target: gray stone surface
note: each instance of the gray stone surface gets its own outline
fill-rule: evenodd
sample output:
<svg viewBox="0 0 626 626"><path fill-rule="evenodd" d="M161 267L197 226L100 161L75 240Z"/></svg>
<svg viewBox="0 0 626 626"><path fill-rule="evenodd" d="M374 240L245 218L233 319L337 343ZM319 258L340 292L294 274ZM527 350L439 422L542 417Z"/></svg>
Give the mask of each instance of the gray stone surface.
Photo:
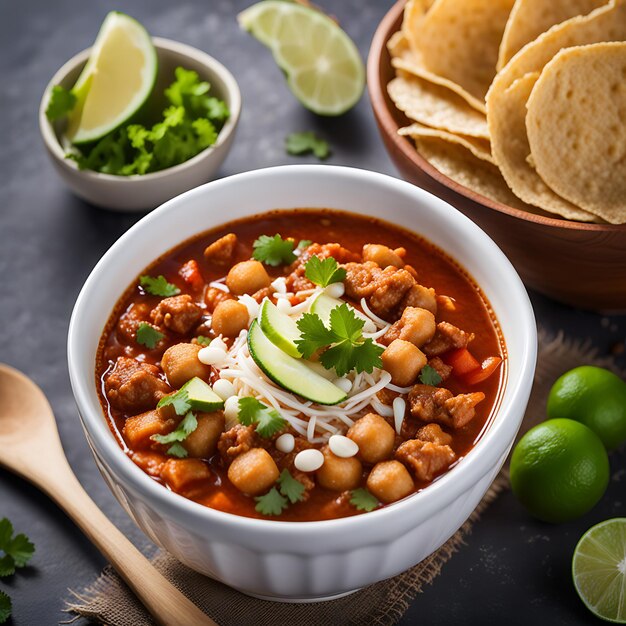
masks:
<svg viewBox="0 0 626 626"><path fill-rule="evenodd" d="M235 15L247 2L210 1L124 0L114 6L104 0L4 1L0 5L0 138L0 360L23 370L41 385L54 407L66 453L82 484L117 526L144 550L153 549L118 505L98 473L81 431L67 375L65 343L70 311L84 279L106 249L141 216L125 216L94 208L70 195L48 163L37 128L37 110L44 86L59 66L78 51L90 45L106 12L113 6L140 19L154 35L172 38L198 47L217 57L233 71L242 89L244 109L236 145L221 170L220 176L277 164L313 161L286 156L282 145L287 132L314 129L331 140L335 151L329 162L396 174L378 137L367 97L348 115L338 120L318 119L301 108L289 94L269 54L236 27ZM625 513L624 481L625 455L613 458L614 479L606 497L594 511L575 523L552 527L532 521L509 494L500 497L476 527L467 544L444 569L440 577L415 600L402 623L461 624L585 624L591 619L575 595L570 578L570 556L577 539L592 523ZM67 618L61 613L68 588L79 589L93 580L105 563L69 520L31 486L0 469L0 517L7 515L19 530L28 533L38 547L32 565L13 578L0 581L0 587L14 598L14 625L48 625ZM552 330L564 329L573 336L589 338L603 353L626 334L626 317L607 318L570 309L533 294L538 321ZM345 0L326 3L357 42L365 58L375 26L391 3L372 0Z"/></svg>

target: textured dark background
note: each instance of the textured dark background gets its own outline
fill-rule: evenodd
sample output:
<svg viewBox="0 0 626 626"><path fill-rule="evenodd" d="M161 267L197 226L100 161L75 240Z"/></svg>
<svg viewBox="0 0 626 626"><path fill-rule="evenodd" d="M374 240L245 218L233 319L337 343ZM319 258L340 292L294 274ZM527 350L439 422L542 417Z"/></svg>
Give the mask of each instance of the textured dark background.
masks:
<svg viewBox="0 0 626 626"><path fill-rule="evenodd" d="M0 243L0 360L19 368L38 381L52 403L69 461L87 491L119 528L144 550L153 548L118 505L98 473L81 431L67 375L65 343L71 309L82 283L101 255L139 216L118 214L94 208L70 195L48 163L37 127L37 112L42 91L53 73L72 55L91 44L106 12L115 7L141 20L152 34L191 44L219 58L234 74L242 90L244 108L236 144L220 172L221 176L272 165L308 161L287 156L282 145L287 132L314 129L331 140L335 152L329 163L349 165L397 175L380 142L367 97L346 117L321 121L303 110L289 94L268 52L238 29L234 15L248 3L207 0L120 0L116 5L105 1L37 0L2 2L0 6ZM442 574L414 602L402 623L430 624L586 624L593 620L575 595L570 576L571 553L579 537L591 525L606 518L625 515L626 454L612 458L613 479L605 498L592 512L576 522L553 527L531 520L508 492L497 500L476 526L467 544L444 568ZM0 584L14 599L13 624L44 626L68 618L62 611L68 588L79 589L92 581L106 563L69 520L31 486L0 469L0 517L6 516L38 546L32 565ZM531 293L539 323L555 332L562 329L571 336L591 340L600 353L607 353L626 336L626 319L576 311ZM391 2L372 0L326 1L325 6L337 15L365 57L375 28Z"/></svg>

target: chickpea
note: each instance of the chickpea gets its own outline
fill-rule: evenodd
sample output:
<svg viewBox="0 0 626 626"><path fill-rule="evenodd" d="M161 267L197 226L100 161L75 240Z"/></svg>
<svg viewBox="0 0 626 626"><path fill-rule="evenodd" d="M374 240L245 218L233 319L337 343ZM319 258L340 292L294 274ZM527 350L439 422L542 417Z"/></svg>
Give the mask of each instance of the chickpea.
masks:
<svg viewBox="0 0 626 626"><path fill-rule="evenodd" d="M211 322L211 327L215 334L233 338L239 335L240 331L248 327L249 315L247 307L239 302L234 300L226 300L219 303L214 310Z"/></svg>
<svg viewBox="0 0 626 626"><path fill-rule="evenodd" d="M368 413L354 424L345 435L353 440L359 447L358 458L365 463L373 464L386 459L390 457L392 452L395 441L395 431L386 421L383 417L374 413Z"/></svg>
<svg viewBox="0 0 626 626"><path fill-rule="evenodd" d="M414 483L408 471L403 464L395 460L391 460L376 464L370 473L367 480L367 489L382 502L388 504L404 498L412 492L414 488Z"/></svg>
<svg viewBox="0 0 626 626"><path fill-rule="evenodd" d="M178 389L185 383L192 378L197 377L204 379L208 378L211 372L211 367L200 362L197 356L202 346L197 344L185 343L179 343L167 349L163 355L161 362L161 366L171 386Z"/></svg>
<svg viewBox="0 0 626 626"><path fill-rule="evenodd" d="M432 339L435 333L436 327L435 317L431 312L423 308L411 307L407 307L403 312L399 324L400 328L399 339L408 341L419 348Z"/></svg>
<svg viewBox="0 0 626 626"><path fill-rule="evenodd" d="M228 470L228 478L235 487L244 493L253 496L258 495L268 490L279 477L279 471L275 462L266 450L262 448L253 448L236 457L231 464Z"/></svg>
<svg viewBox="0 0 626 626"><path fill-rule="evenodd" d="M360 461L356 457L342 458L333 454L327 446L321 449L324 456L324 463L321 468L317 471L317 482L324 488L336 491L344 491L356 488L360 483L362 472L362 466Z"/></svg>
<svg viewBox="0 0 626 626"><path fill-rule="evenodd" d="M225 419L222 411L210 413L196 413L197 424L197 428L187 436L182 445L187 450L189 457L196 458L202 458L209 459L216 451L218 441L225 427Z"/></svg>
<svg viewBox="0 0 626 626"><path fill-rule="evenodd" d="M252 260L238 263L231 268L226 278L226 284L231 292L236 295L252 294L270 285L271 279L260 261Z"/></svg>
<svg viewBox="0 0 626 626"><path fill-rule="evenodd" d="M400 255L395 251L384 245L376 244L366 244L363 248L363 261L365 262L370 261L376 263L382 268L393 266L399 268L404 267L404 262Z"/></svg>
<svg viewBox="0 0 626 626"><path fill-rule="evenodd" d="M413 384L421 370L427 364L427 358L421 350L412 343L401 339L395 339L384 351L381 357L384 369L391 374L393 384L404 387Z"/></svg>

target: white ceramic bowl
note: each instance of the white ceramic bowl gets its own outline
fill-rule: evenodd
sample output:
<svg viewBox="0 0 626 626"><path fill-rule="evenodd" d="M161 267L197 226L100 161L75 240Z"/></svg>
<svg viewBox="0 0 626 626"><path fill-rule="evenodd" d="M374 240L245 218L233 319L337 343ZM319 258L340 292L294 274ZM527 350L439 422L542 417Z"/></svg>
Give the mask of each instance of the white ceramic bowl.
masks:
<svg viewBox="0 0 626 626"><path fill-rule="evenodd" d="M532 384L536 357L536 328L532 309L522 282L505 256L487 235L451 206L413 185L388 176L350 168L317 165L277 167L241 174L204 185L173 199L136 224L113 245L89 276L76 302L69 329L68 356L72 386L89 443L105 480L128 513L151 539L192 568L247 593L270 599L313 601L345 593L395 575L411 567L441 546L468 518L492 482L506 458L523 417ZM94 375L96 349L102 331L113 306L136 276L155 259L189 237L228 221L274 209L290 209L298 207L323 207L380 217L415 231L454 256L471 273L489 299L505 337L509 360L504 394L494 421L473 450L445 475L423 491L380 510L344 519L298 523L251 519L213 510L179 496L153 481L121 451L107 425L98 399Z"/></svg>
<svg viewBox="0 0 626 626"><path fill-rule="evenodd" d="M216 143L186 162L161 171L139 176L115 176L87 170L79 170L75 162L65 158L65 151L60 141L63 123L50 123L45 114L52 86L58 85L70 89L77 79L90 54L91 48L80 52L59 69L45 89L39 109L39 124L45 146L55 168L67 185L75 194L93 204L118 211L134 211L149 210L178 195L211 179L226 157L233 141L241 110L241 95L234 77L222 64L204 52L184 44L161 38L153 38L159 65L154 94L162 94L165 88L173 81L175 68L179 66L196 71L202 80L207 80L211 85L211 94L223 99L229 107L230 116L218 136Z"/></svg>

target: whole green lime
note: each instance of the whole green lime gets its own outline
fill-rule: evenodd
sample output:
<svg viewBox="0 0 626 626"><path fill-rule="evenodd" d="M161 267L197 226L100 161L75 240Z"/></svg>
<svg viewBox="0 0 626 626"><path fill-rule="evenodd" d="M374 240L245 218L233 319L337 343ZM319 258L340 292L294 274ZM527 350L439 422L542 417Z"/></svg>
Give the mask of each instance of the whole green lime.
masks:
<svg viewBox="0 0 626 626"><path fill-rule="evenodd" d="M524 435L515 447L510 464L510 474L512 489L516 497L533 516L541 520L554 523L567 521L579 517L591 509L600 499L606 490L609 479L609 467L608 456L602 441L591 429L577 421L566 419L552 419L535 426Z"/></svg>
<svg viewBox="0 0 626 626"><path fill-rule="evenodd" d="M548 418L564 418L576 420L591 428L600 438L608 450L618 447L626 441L626 383L613 373L605 369L592 366L581 366L566 372L557 380L550 391L547 407Z"/></svg>

